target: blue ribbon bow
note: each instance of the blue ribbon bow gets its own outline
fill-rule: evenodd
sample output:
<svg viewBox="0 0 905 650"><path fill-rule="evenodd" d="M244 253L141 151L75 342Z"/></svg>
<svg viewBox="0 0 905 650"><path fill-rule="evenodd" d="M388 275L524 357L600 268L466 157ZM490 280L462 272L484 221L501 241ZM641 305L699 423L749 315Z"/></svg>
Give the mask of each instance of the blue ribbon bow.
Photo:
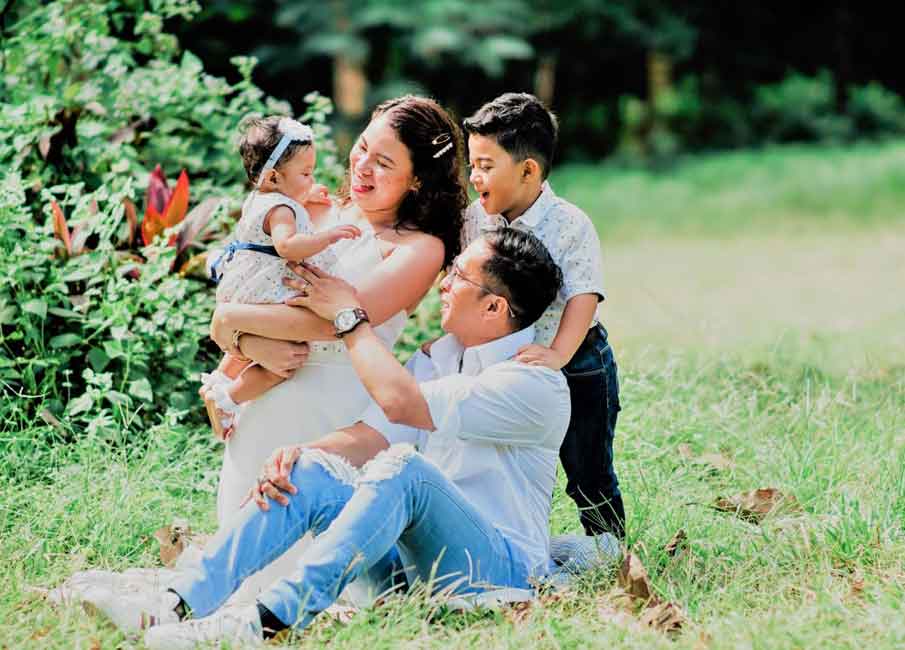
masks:
<svg viewBox="0 0 905 650"><path fill-rule="evenodd" d="M222 278L222 273L218 273L218 267L224 262L229 263L233 258L236 252L240 250L246 250L271 255L276 257L280 257L275 247L247 242L234 241L230 243L212 265L210 270L211 278L217 284Z"/></svg>

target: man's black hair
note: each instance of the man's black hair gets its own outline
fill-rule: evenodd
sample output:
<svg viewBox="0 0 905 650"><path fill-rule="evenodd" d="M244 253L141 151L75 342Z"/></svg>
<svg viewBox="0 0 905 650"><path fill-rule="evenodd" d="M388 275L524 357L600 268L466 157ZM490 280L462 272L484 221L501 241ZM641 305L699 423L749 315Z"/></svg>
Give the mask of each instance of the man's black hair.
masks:
<svg viewBox="0 0 905 650"><path fill-rule="evenodd" d="M515 317L517 329L522 329L534 323L544 312L554 300L563 283L562 273L545 246L534 234L511 228L503 228L486 233L483 237L493 252L483 265L482 270L485 282L493 292L507 299Z"/></svg>
<svg viewBox="0 0 905 650"><path fill-rule="evenodd" d="M558 124L555 115L549 111L536 96L526 93L506 93L485 104L470 117L464 120L464 127L467 133L493 138L497 144L519 162L531 157L541 165L543 179L548 176L551 168L558 135Z"/></svg>

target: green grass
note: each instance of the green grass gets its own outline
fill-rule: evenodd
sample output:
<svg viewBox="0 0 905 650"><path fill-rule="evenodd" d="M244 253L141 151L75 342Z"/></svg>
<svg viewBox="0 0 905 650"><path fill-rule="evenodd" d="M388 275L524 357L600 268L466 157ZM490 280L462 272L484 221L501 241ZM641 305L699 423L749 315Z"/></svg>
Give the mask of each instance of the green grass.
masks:
<svg viewBox="0 0 905 650"><path fill-rule="evenodd" d="M853 148L794 148L713 156L684 162L667 175L585 167L564 169L553 184L599 219L604 246L609 296L602 311L619 359L623 407L617 431L616 461L629 515L629 544L643 561L659 594L681 605L690 622L675 639L611 622L598 609L613 580L607 572L588 576L562 599L541 602L516 624L504 613L452 614L428 598L413 596L359 614L347 625L322 620L292 643L305 647L388 647L893 648L905 646L905 220L899 210L905 191L905 144ZM100 619L83 616L78 608L52 609L30 588L53 587L73 571L88 567L124 568L155 563L154 530L180 516L204 530L212 526L218 451L204 432L155 427L143 449L115 450L87 436L72 446L49 445L50 427L10 420L0 426L0 439L17 441L0 466L0 648L137 647ZM758 526L710 508L715 498L759 487L775 487L796 498L802 511L771 515ZM576 531L576 510L559 488L555 497L552 530ZM694 456L719 452L734 464L718 472L678 451L687 444ZM688 533L688 549L672 558L661 549L679 527Z"/></svg>
<svg viewBox="0 0 905 650"><path fill-rule="evenodd" d="M669 169L657 172L606 165L565 165L550 177L555 191L583 208L591 216L606 240L637 239L666 234L671 237L732 236L749 232L798 232L820 228L851 229L905 218L905 141L842 147L787 146L682 158Z"/></svg>

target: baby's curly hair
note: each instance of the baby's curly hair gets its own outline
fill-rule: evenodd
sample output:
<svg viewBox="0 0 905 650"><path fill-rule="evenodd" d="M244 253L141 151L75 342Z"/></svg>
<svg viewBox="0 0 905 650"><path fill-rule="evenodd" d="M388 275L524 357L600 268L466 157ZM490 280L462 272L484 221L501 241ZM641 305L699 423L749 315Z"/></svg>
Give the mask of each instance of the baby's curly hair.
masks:
<svg viewBox="0 0 905 650"><path fill-rule="evenodd" d="M239 126L240 135L239 144L239 149L248 180L253 184L257 182L264 165L282 137L282 133L278 129L279 122L284 116L277 115L265 117L257 115L249 115L242 119ZM300 149L313 145L312 141L300 141L296 140L291 142L275 164L273 168L278 168L290 160Z"/></svg>

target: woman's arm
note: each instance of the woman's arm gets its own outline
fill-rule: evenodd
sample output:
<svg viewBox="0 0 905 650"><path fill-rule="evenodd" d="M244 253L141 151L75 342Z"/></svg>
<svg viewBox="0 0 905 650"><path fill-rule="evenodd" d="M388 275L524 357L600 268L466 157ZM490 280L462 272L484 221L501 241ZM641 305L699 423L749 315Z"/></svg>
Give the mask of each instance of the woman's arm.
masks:
<svg viewBox="0 0 905 650"><path fill-rule="evenodd" d="M361 280L356 287L360 302L369 315L371 322L376 325L388 320L391 316L417 302L430 288L442 267L445 248L440 240L432 236L419 233L408 237L366 277ZM219 305L215 311L211 326L211 336L224 350L232 347L233 332L239 331L268 338L293 341L335 340L333 323L320 318L305 308L292 306L291 298L286 305L254 305L229 303ZM301 280L293 283L292 287L302 290L305 284Z"/></svg>

